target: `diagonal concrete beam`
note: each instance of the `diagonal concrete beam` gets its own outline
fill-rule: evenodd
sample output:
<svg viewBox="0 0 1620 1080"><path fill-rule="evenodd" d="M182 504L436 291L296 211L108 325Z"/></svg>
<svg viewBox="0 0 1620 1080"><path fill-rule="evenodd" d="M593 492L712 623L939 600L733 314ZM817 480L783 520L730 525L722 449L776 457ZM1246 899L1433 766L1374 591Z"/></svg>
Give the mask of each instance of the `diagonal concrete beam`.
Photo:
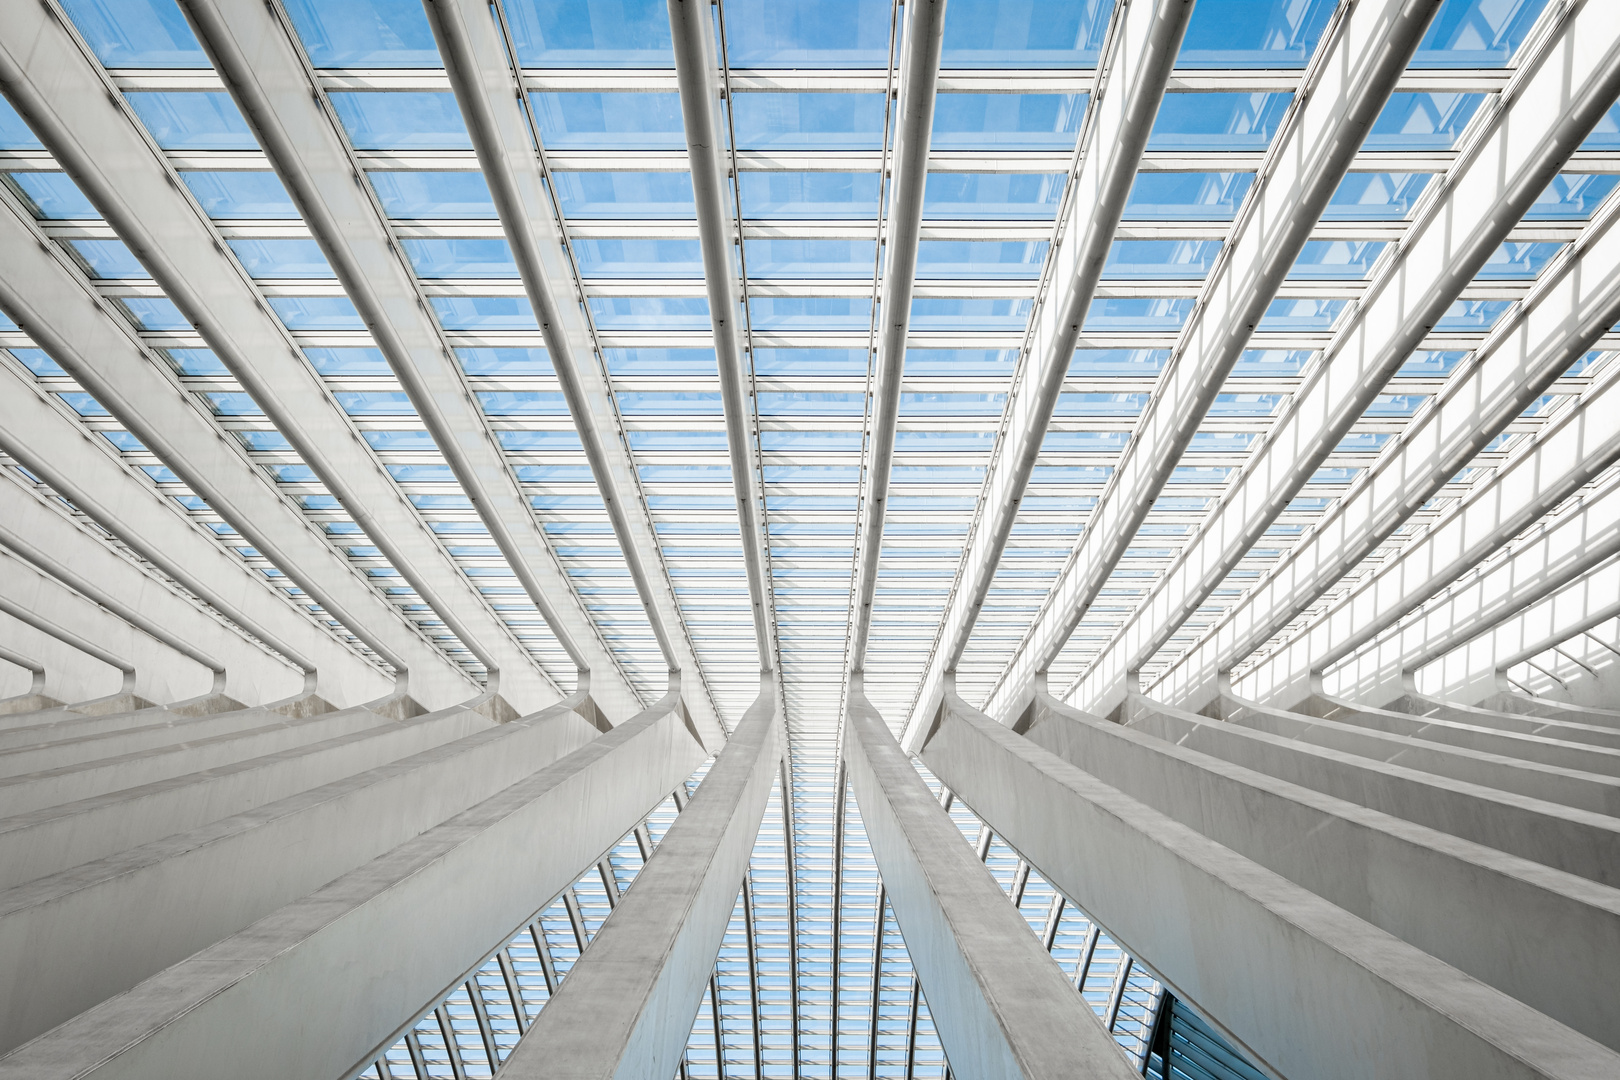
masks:
<svg viewBox="0 0 1620 1080"><path fill-rule="evenodd" d="M1031 691L1033 672L1046 670L1097 596L1170 476L1355 157L1440 4L1435 0L1381 0L1347 8L1327 31L1301 83L1285 130L1278 133L1234 227L1235 236L1200 292L1200 298L1126 452L1014 662L1003 672L986 707L994 715L1015 713Z"/></svg>
<svg viewBox="0 0 1620 1080"><path fill-rule="evenodd" d="M1119 652L1075 698L1093 713L1108 711L1125 693L1134 675L1208 598L1309 479L1495 251L1620 93L1620 29L1608 4L1584 2L1554 12L1540 40L1526 47L1523 64L1486 112L1453 166L1354 309L1232 486L1142 605ZM1188 691L1190 702L1214 694L1214 684Z"/></svg>

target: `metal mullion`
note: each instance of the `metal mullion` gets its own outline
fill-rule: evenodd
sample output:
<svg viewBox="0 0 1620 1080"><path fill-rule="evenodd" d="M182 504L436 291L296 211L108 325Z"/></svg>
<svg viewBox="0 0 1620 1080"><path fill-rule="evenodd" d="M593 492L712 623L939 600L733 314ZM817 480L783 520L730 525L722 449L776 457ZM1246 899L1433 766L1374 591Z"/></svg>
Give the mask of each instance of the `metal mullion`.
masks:
<svg viewBox="0 0 1620 1080"><path fill-rule="evenodd" d="M405 1040L416 1080L432 1080L428 1071L424 1054L421 1047L418 1035L413 1027L406 1032Z"/></svg>
<svg viewBox="0 0 1620 1080"><path fill-rule="evenodd" d="M717 975L711 971L709 986L714 1043L716 1056L716 1080L726 1080L726 1064L723 1029L723 1024L720 1007L720 998Z"/></svg>
<svg viewBox="0 0 1620 1080"><path fill-rule="evenodd" d="M1084 993L1086 978L1100 938L1100 927L1092 923L1080 958L1076 966L1075 985L1078 992Z"/></svg>
<svg viewBox="0 0 1620 1080"><path fill-rule="evenodd" d="M756 1077L764 1077L762 1037L762 1025L758 961L755 933L755 921L750 866L744 873L741 900L744 914L752 1026Z"/></svg>
<svg viewBox="0 0 1620 1080"><path fill-rule="evenodd" d="M454 1027L445 1004L441 1003L433 1011L444 1042L448 1059L451 1067L454 1080L467 1080L464 1063L462 1059Z"/></svg>
<svg viewBox="0 0 1620 1080"><path fill-rule="evenodd" d="M1065 905L1065 901L1062 895L1054 891L1053 898L1050 905L1045 926L1041 936L1043 946L1049 954L1052 950L1061 920Z"/></svg>
<svg viewBox="0 0 1620 1080"><path fill-rule="evenodd" d="M914 973L911 982L910 1002L908 1017L904 1080L913 1080L914 1074L917 1030L920 1008L920 983Z"/></svg>
<svg viewBox="0 0 1620 1080"><path fill-rule="evenodd" d="M513 1005L514 1015L520 1038L527 1030L529 1023L526 1010L526 1003L520 982L517 977L508 950L504 947L497 955L497 959L508 995Z"/></svg>
<svg viewBox="0 0 1620 1080"><path fill-rule="evenodd" d="M868 1051L868 1080L877 1080L877 1050L883 958L883 946L886 922L885 915L887 901L886 888L880 883L876 912L876 932L874 936L874 945Z"/></svg>
<svg viewBox="0 0 1620 1080"><path fill-rule="evenodd" d="M547 989L548 998L556 993L559 985L559 980L554 967L542 920L538 918L528 924L527 929L537 951Z"/></svg>
<svg viewBox="0 0 1620 1080"><path fill-rule="evenodd" d="M792 1073L794 1080L798 1080L800 1072L800 1047L797 882L795 855L794 813L792 803L791 774L788 756L791 752L791 739L785 740L784 755L779 765L779 782L781 791L788 935L789 988Z"/></svg>
<svg viewBox="0 0 1620 1080"><path fill-rule="evenodd" d="M1134 963L1133 958L1122 950L1121 955L1122 959L1115 983L1112 989L1104 1026L1110 1033L1114 1031L1128 980Z"/></svg>
<svg viewBox="0 0 1620 1080"><path fill-rule="evenodd" d="M611 865L610 856L604 856L597 864L597 869L603 883L610 909L616 908L621 896L617 880Z"/></svg>
<svg viewBox="0 0 1620 1080"><path fill-rule="evenodd" d="M837 1064L843 905L842 901L845 825L845 804L847 800L847 773L840 755L835 786L835 792L831 912L830 1001L831 1052L834 1072Z"/></svg>
<svg viewBox="0 0 1620 1080"><path fill-rule="evenodd" d="M494 1035L482 989L475 971L464 983L473 1009L475 1018L492 1073L500 1069L501 1061L495 1042Z"/></svg>
<svg viewBox="0 0 1620 1080"><path fill-rule="evenodd" d="M568 918L581 956L589 944L589 940L579 904L572 886L564 890L563 897Z"/></svg>

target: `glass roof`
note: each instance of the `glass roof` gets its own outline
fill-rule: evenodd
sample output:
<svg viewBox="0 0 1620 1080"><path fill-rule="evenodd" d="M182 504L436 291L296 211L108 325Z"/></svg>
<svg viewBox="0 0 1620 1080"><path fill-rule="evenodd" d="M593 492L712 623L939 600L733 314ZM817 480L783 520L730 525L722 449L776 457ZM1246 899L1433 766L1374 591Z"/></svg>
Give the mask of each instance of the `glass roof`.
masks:
<svg viewBox="0 0 1620 1080"><path fill-rule="evenodd" d="M736 918L685 1069L690 1076L944 1076L945 1063L929 1027L909 1045L910 970L837 765L860 532L873 462L868 434L890 207L884 178L895 144L903 10L894 0L726 0L714 8L729 92L723 150L737 162L733 268L747 301L741 314L775 613L776 663L789 727L787 825L761 834L750 923L770 966L751 983L736 973L745 928ZM1081 161L1113 0L949 0L878 581L864 660L867 694L897 727L916 706L1047 302L1055 303L1058 231ZM729 725L758 691L749 589L666 5L661 0L499 0L589 334L587 356L611 388L614 433L633 463L635 512L647 515L659 549L649 556L671 591L714 706ZM957 669L958 692L982 703L1016 654L1106 490L1277 136L1297 113L1296 89L1338 8L1333 0L1198 0L1007 546ZM649 704L666 668L418 0L279 0L399 251L562 570L615 661ZM572 685L573 666L494 540L173 0L60 0L134 115L442 551L558 685ZM1548 0L1447 0L1171 478L1051 669L1054 689L1069 685L1168 570L1255 456L1470 135L1490 114ZM0 98L0 163L8 190L105 296L118 302L138 338L358 573L469 673L483 666L344 509L9 105ZM1333 507L1614 197L1620 120L1609 114L1265 536L1151 660L1151 680L1213 624ZM104 408L0 314L0 347L136 471L315 619L337 626ZM1394 552L1530 439L1613 363L1612 338L1572 369L1373 556ZM761 1018L746 1040L715 1031L754 1009ZM783 827L797 888L784 885Z"/></svg>

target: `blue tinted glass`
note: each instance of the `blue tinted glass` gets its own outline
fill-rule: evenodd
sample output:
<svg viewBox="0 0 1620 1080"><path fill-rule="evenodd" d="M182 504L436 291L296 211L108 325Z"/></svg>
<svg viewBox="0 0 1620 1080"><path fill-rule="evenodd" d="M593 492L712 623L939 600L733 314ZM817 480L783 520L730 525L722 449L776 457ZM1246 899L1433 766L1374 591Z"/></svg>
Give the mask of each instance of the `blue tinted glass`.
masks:
<svg viewBox="0 0 1620 1080"><path fill-rule="evenodd" d="M1090 416L1133 417L1139 415L1147 402L1149 395L1145 393L1065 393L1060 395L1055 413L1059 416Z"/></svg>
<svg viewBox="0 0 1620 1080"><path fill-rule="evenodd" d="M561 393L551 392L546 393L526 391L517 392L503 391L498 392L480 391L477 395L481 406L486 414L494 416L568 415L566 401Z"/></svg>
<svg viewBox="0 0 1620 1080"><path fill-rule="evenodd" d="M1070 363L1069 374L1076 377L1124 376L1156 377L1168 361L1170 350L1158 349L1125 349L1097 350L1077 349Z"/></svg>
<svg viewBox="0 0 1620 1080"><path fill-rule="evenodd" d="M214 414L228 416L258 416L263 415L262 411L249 394L238 392L205 392L202 396L209 404Z"/></svg>
<svg viewBox="0 0 1620 1080"><path fill-rule="evenodd" d="M1599 205L1620 182L1620 175L1560 174L1543 191L1525 215L1526 220L1584 220L1590 217Z"/></svg>
<svg viewBox="0 0 1620 1080"><path fill-rule="evenodd" d="M1194 435L1188 448L1189 452L1242 454L1256 437L1250 433L1199 432Z"/></svg>
<svg viewBox="0 0 1620 1080"><path fill-rule="evenodd" d="M900 394L899 413L903 416L995 416L1000 414L1004 406L1006 395L1002 393L945 392L941 393L904 393Z"/></svg>
<svg viewBox="0 0 1620 1080"><path fill-rule="evenodd" d="M589 297L588 302L593 317L599 327L605 330L668 329L709 329L711 325L707 298L700 297Z"/></svg>
<svg viewBox="0 0 1620 1080"><path fill-rule="evenodd" d="M877 173L769 172L742 171L739 178L743 216L752 219L788 218L875 218L878 208L879 178Z"/></svg>
<svg viewBox="0 0 1620 1080"><path fill-rule="evenodd" d="M1492 255L1477 273L1475 278L1488 279L1534 279L1546 265L1565 245L1560 243L1544 242L1504 242Z"/></svg>
<svg viewBox="0 0 1620 1080"><path fill-rule="evenodd" d="M147 448L137 438L127 431L101 431L101 435L122 452L144 452Z"/></svg>
<svg viewBox="0 0 1620 1080"><path fill-rule="evenodd" d="M204 377L229 374L228 370L211 349L201 348L170 348L162 351L183 375Z"/></svg>
<svg viewBox="0 0 1620 1080"><path fill-rule="evenodd" d="M1049 245L1046 241L951 241L926 240L918 242L917 277L921 279L983 278L1006 280L1033 280L1039 277Z"/></svg>
<svg viewBox="0 0 1620 1080"><path fill-rule="evenodd" d="M1427 395L1378 395L1363 413L1364 416L1381 417L1405 417L1413 415L1427 399Z"/></svg>
<svg viewBox="0 0 1620 1080"><path fill-rule="evenodd" d="M278 177L273 172L215 171L181 171L180 176L207 214L213 218L298 218L298 212Z"/></svg>
<svg viewBox="0 0 1620 1080"><path fill-rule="evenodd" d="M539 92L530 95L544 146L555 149L686 149L679 95L674 93Z"/></svg>
<svg viewBox="0 0 1620 1080"><path fill-rule="evenodd" d="M386 431L367 431L363 433L367 443L375 449L385 450L432 452L439 448L428 432L424 430L388 430ZM443 531L435 527L436 532Z"/></svg>
<svg viewBox="0 0 1620 1080"><path fill-rule="evenodd" d="M508 348L459 348L454 351L465 373L470 376L541 376L550 375L554 372L545 348Z"/></svg>
<svg viewBox="0 0 1620 1080"><path fill-rule="evenodd" d="M763 375L811 376L849 376L864 377L867 372L867 353L865 349L852 348L842 349L776 349L755 349L753 355L755 373Z"/></svg>
<svg viewBox="0 0 1620 1080"><path fill-rule="evenodd" d="M878 149L882 144L885 116L884 94L822 93L744 93L732 97L733 121L738 149Z"/></svg>
<svg viewBox="0 0 1620 1080"><path fill-rule="evenodd" d="M1307 332L1328 330L1346 305L1347 301L1335 299L1288 299L1272 301L1256 329L1262 332Z"/></svg>
<svg viewBox="0 0 1620 1080"><path fill-rule="evenodd" d="M374 171L368 175L386 214L395 219L468 219L496 218L497 214L485 180L481 172L420 172Z"/></svg>
<svg viewBox="0 0 1620 1080"><path fill-rule="evenodd" d="M673 58L667 6L662 0L619 0L613 3L583 3L578 0L506 0L503 6L511 27L519 62L526 67L673 67Z"/></svg>
<svg viewBox="0 0 1620 1080"><path fill-rule="evenodd" d="M682 172L557 172L552 177L559 203L565 216L581 218L692 218L695 214L690 174Z"/></svg>
<svg viewBox="0 0 1620 1080"><path fill-rule="evenodd" d="M869 328L872 304L870 298L840 298L762 297L754 296L749 299L750 320L755 330L865 330Z"/></svg>
<svg viewBox="0 0 1620 1080"><path fill-rule="evenodd" d="M1207 274L1221 248L1219 241L1161 240L1115 240L1102 273L1103 277L1117 279L1163 279L1202 280Z"/></svg>
<svg viewBox="0 0 1620 1080"><path fill-rule="evenodd" d="M1386 246L1385 242L1359 241L1308 241L1303 247L1288 275L1292 279L1365 279L1376 259Z"/></svg>
<svg viewBox="0 0 1620 1080"><path fill-rule="evenodd" d="M1334 0L1201 0L1194 7L1177 61L1177 67L1304 67L1335 8Z"/></svg>
<svg viewBox="0 0 1620 1080"><path fill-rule="evenodd" d="M856 240L747 239L746 244L747 267L751 278L872 278L876 249L875 241Z"/></svg>
<svg viewBox="0 0 1620 1080"><path fill-rule="evenodd" d="M1165 95L1150 133L1148 148L1154 150L1211 150L1264 149L1269 145L1293 96L1285 93L1171 93Z"/></svg>
<svg viewBox="0 0 1620 1080"><path fill-rule="evenodd" d="M985 94L938 94L931 143L935 150L969 149L1073 149L1085 114L1087 95Z"/></svg>
<svg viewBox="0 0 1620 1080"><path fill-rule="evenodd" d="M942 68L1090 66L1098 60L1114 0L951 0L945 15Z"/></svg>
<svg viewBox="0 0 1620 1080"><path fill-rule="evenodd" d="M434 297L430 300L444 330L537 330L539 326L527 297Z"/></svg>
<svg viewBox="0 0 1620 1080"><path fill-rule="evenodd" d="M1023 331L1033 308L1033 299L921 298L912 300L910 327L914 330L972 330Z"/></svg>
<svg viewBox="0 0 1620 1080"><path fill-rule="evenodd" d="M471 149L471 142L453 94L446 92L333 92L329 97L355 148L363 150L440 149Z"/></svg>
<svg viewBox="0 0 1620 1080"><path fill-rule="evenodd" d="M1251 349L1243 351L1233 369L1232 376L1243 378L1287 377L1299 375L1314 354L1311 350L1271 350Z"/></svg>
<svg viewBox="0 0 1620 1080"><path fill-rule="evenodd" d="M364 330L366 325L348 297L267 297L271 307L290 331Z"/></svg>
<svg viewBox="0 0 1620 1080"><path fill-rule="evenodd" d="M884 67L888 65L891 10L889 0L820 0L816 4L784 3L773 0L735 0L725 8L727 59L732 66L750 68L845 67Z"/></svg>
<svg viewBox="0 0 1620 1080"><path fill-rule="evenodd" d="M760 392L756 396L759 412L763 415L793 415L808 414L817 415L860 416L864 414L866 403L866 394L858 392Z"/></svg>
<svg viewBox="0 0 1620 1080"><path fill-rule="evenodd" d="M1123 214L1124 220L1185 220L1228 221L1234 218L1238 208L1254 180L1254 173L1212 173L1142 172L1136 177Z"/></svg>
<svg viewBox="0 0 1620 1080"><path fill-rule="evenodd" d="M1048 431L1042 443L1042 452L1075 453L1115 453L1124 448L1129 438L1126 432Z"/></svg>
<svg viewBox="0 0 1620 1080"><path fill-rule="evenodd" d="M1548 0L1447 0L1431 24L1410 64L1414 67L1504 67L1526 37Z"/></svg>
<svg viewBox="0 0 1620 1080"><path fill-rule="evenodd" d="M725 450L728 446L724 431L654 431L642 430L626 432L629 445L636 450L681 451L700 450ZM656 526L659 532L684 531L672 523L660 523ZM709 411L705 404L704 412Z"/></svg>
<svg viewBox="0 0 1620 1080"><path fill-rule="evenodd" d="M82 416L108 416L110 412L88 393L76 392L69 392L57 395L77 413Z"/></svg>
<svg viewBox="0 0 1620 1080"><path fill-rule="evenodd" d="M303 350L313 367L323 376L391 376L392 371L380 349L367 347L345 348L316 348L310 347Z"/></svg>
<svg viewBox="0 0 1620 1080"><path fill-rule="evenodd" d="M1620 148L1620 105L1616 105L1602 116L1586 139L1581 144L1580 149L1589 150Z"/></svg>
<svg viewBox="0 0 1620 1080"><path fill-rule="evenodd" d="M1050 220L1055 217L1066 179L1065 174L1015 174L931 173L926 177L924 199L924 217L936 219L984 219L988 218Z"/></svg>
<svg viewBox="0 0 1620 1080"><path fill-rule="evenodd" d="M14 348L7 350L33 374L40 377L61 377L66 375L65 371L41 349L33 348Z"/></svg>
<svg viewBox="0 0 1620 1080"><path fill-rule="evenodd" d="M207 68L211 65L174 0L64 0L63 5L79 32L107 68Z"/></svg>
<svg viewBox="0 0 1620 1080"><path fill-rule="evenodd" d="M1085 322L1085 330L1094 332L1165 331L1178 331L1191 312L1195 302L1192 298L1112 298L1092 300Z"/></svg>
<svg viewBox="0 0 1620 1080"><path fill-rule="evenodd" d="M626 414L664 414L719 415L723 414L723 406L718 392L689 392L622 392L615 395L621 411Z"/></svg>
<svg viewBox="0 0 1620 1080"><path fill-rule="evenodd" d="M582 276L601 278L699 278L703 276L701 245L697 239L574 239L572 247Z"/></svg>
<svg viewBox="0 0 1620 1080"><path fill-rule="evenodd" d="M375 391L334 391L334 397L347 414L354 416L415 416L416 412L407 395L403 392Z"/></svg>
<svg viewBox="0 0 1620 1080"><path fill-rule="evenodd" d="M1366 150L1439 150L1450 149L1484 98L1484 94L1432 93L1393 93L1373 125L1363 145Z"/></svg>
<svg viewBox="0 0 1620 1080"><path fill-rule="evenodd" d="M68 243L89 270L92 277L105 279L120 278L147 278L151 276L126 245L120 240L73 240Z"/></svg>
<svg viewBox="0 0 1620 1080"><path fill-rule="evenodd" d="M582 449L580 439L575 431L511 431L496 432L500 445L505 449L513 451L547 450L552 451L577 451Z"/></svg>
<svg viewBox="0 0 1620 1080"><path fill-rule="evenodd" d="M130 313L142 330L155 331L189 330L193 327L172 301L163 297L150 298L123 298L119 301Z"/></svg>
<svg viewBox="0 0 1620 1080"><path fill-rule="evenodd" d="M1283 397L1278 394L1218 394L1209 411L1210 416L1268 416L1274 414Z"/></svg>
<svg viewBox="0 0 1620 1080"><path fill-rule="evenodd" d="M132 108L160 147L167 150L213 150L258 149L258 144L229 94L222 92L130 92L125 95Z"/></svg>
<svg viewBox="0 0 1620 1080"><path fill-rule="evenodd" d="M836 431L761 431L760 436L762 450L773 452L814 451L837 452L859 452L862 445L862 436L860 432ZM772 533L780 531L782 527L772 524Z"/></svg>
<svg viewBox="0 0 1620 1080"><path fill-rule="evenodd" d="M1435 332L1483 332L1488 330L1511 305L1510 301L1482 300L1459 300L1453 304L1437 322L1433 328Z"/></svg>
<svg viewBox="0 0 1620 1080"><path fill-rule="evenodd" d="M6 174L24 197L30 208L37 217L48 220L71 219L99 219L100 215L72 180L60 172L22 172Z"/></svg>
<svg viewBox="0 0 1620 1080"><path fill-rule="evenodd" d="M424 278L515 278L519 276L509 245L504 238L405 238L401 242L417 274Z"/></svg>
<svg viewBox="0 0 1620 1080"><path fill-rule="evenodd" d="M1442 378L1448 375L1468 353L1461 351L1444 351L1420 350L1412 353L1397 372L1398 377Z"/></svg>
<svg viewBox="0 0 1620 1080"><path fill-rule="evenodd" d="M1323 215L1323 220L1398 220L1407 217L1431 179L1432 174L1378 173L1351 172L1341 181Z"/></svg>
<svg viewBox="0 0 1620 1080"><path fill-rule="evenodd" d="M441 61L421 3L417 0L286 0L287 9L312 64L317 67L440 67Z"/></svg>
<svg viewBox="0 0 1620 1080"><path fill-rule="evenodd" d="M4 97L0 97L0 150L27 150L42 149L43 145L11 105Z"/></svg>
<svg viewBox="0 0 1620 1080"><path fill-rule="evenodd" d="M316 241L302 238L232 238L227 241L243 266L253 278L331 278L335 275Z"/></svg>
<svg viewBox="0 0 1620 1080"><path fill-rule="evenodd" d="M604 349L604 357L609 373L617 375L699 375L712 376L717 373L715 356L711 349L688 348L644 348L622 349Z"/></svg>

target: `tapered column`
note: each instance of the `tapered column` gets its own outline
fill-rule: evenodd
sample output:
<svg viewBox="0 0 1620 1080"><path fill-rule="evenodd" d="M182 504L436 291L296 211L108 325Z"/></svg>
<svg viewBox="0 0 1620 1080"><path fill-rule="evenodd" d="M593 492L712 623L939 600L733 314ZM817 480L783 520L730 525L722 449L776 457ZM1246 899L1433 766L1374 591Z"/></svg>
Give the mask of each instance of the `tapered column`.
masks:
<svg viewBox="0 0 1620 1080"><path fill-rule="evenodd" d="M636 1080L675 1074L735 905L780 759L784 725L770 672L762 674L760 696L744 716L693 797L666 834L655 853L501 1071L502 1080Z"/></svg>

